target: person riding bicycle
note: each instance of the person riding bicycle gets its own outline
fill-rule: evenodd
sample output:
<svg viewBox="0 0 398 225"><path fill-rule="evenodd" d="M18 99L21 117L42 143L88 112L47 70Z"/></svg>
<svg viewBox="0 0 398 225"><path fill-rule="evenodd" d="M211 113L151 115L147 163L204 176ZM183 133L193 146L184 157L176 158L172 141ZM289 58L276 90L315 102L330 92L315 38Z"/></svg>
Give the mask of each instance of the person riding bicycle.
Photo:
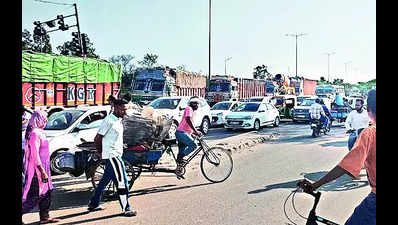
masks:
<svg viewBox="0 0 398 225"><path fill-rule="evenodd" d="M372 225L376 225L376 90L374 89L368 92L367 106L368 105L367 109L369 117L373 121L373 125L364 129L359 136L352 149L341 161L341 162L323 177L319 180L313 183L312 183L307 180L302 180L299 185L306 191L311 192L317 189L323 185L336 179L345 174L347 174L355 178L359 176L361 169L365 166L368 177L368 181L371 188L371 192L355 209L350 218L346 221L345 225L363 224Z"/></svg>
<svg viewBox="0 0 398 225"><path fill-rule="evenodd" d="M326 115L321 104L321 99L317 98L316 100L315 98L315 103L311 105L310 110L309 109L311 119L314 119L321 120L321 121L326 128L326 124L327 120Z"/></svg>
<svg viewBox="0 0 398 225"><path fill-rule="evenodd" d="M182 120L177 128L175 135L177 140L178 144L179 151L177 157L177 163L184 163L184 156L189 154L197 148L197 145L191 135L193 134L197 136L202 136L201 132L196 129L194 125L194 111L198 110L199 104L199 99L196 95L190 99L188 106L185 108Z"/></svg>
<svg viewBox="0 0 398 225"><path fill-rule="evenodd" d="M364 128L368 127L370 119L369 118L368 113L363 110L363 108L364 100L360 99L357 99L355 105L355 110L351 111L347 117L345 124L346 130L347 128L347 133L351 133L348 142L348 146L349 150L351 150L357 138Z"/></svg>

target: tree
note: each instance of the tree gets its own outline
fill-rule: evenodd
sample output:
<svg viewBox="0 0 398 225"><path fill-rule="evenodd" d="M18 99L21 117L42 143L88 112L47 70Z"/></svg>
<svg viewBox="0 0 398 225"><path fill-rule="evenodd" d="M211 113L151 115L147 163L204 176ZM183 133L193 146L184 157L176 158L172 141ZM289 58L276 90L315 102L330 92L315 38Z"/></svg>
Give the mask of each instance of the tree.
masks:
<svg viewBox="0 0 398 225"><path fill-rule="evenodd" d="M61 45L56 48L59 52L61 55L70 56L81 56L81 53L76 51L72 44L72 41L67 41L62 45ZM87 45L87 53L86 57L89 58L100 58L99 55L95 54L95 49L93 46L93 44L87 36L86 47Z"/></svg>
<svg viewBox="0 0 398 225"><path fill-rule="evenodd" d="M272 75L267 71L267 66L263 65L262 66L258 66L254 68L253 77L255 79L265 79L269 78L270 79Z"/></svg>
<svg viewBox="0 0 398 225"><path fill-rule="evenodd" d="M155 64L156 65L158 57L158 55L153 54L149 54L147 53L144 57L142 61L138 61L138 64L142 65L144 67L149 68L153 68Z"/></svg>
<svg viewBox="0 0 398 225"><path fill-rule="evenodd" d="M109 61L116 64L120 64L122 67L123 72L122 79L122 86L124 89L128 89L129 86L130 88L131 83L135 76L135 66L132 61L134 58L134 56L133 56L129 54L125 55L115 55L109 58Z"/></svg>
<svg viewBox="0 0 398 225"><path fill-rule="evenodd" d="M42 35L44 36L33 35L33 40L31 34L26 28L22 33L22 50L29 50L37 52L52 53L52 47L50 41L50 37L48 34Z"/></svg>

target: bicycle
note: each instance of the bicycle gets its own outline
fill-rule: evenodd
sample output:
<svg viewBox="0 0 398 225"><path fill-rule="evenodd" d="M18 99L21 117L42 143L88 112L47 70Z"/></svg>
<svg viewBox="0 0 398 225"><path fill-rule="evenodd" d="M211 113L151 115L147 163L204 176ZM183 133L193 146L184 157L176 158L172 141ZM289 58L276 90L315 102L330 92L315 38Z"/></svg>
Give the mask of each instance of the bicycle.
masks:
<svg viewBox="0 0 398 225"><path fill-rule="evenodd" d="M286 199L284 205L284 212L287 219L295 225L298 225L295 223L287 216L286 211L286 203L290 197L291 195L292 197L292 203L294 211L298 214L301 218L306 219L306 225L318 225L317 221L318 222L320 222L324 224L333 225L339 225L339 224L324 218L317 215L316 214L316 208L319 202L321 196L321 192L315 192L308 189L306 184L301 181L300 180L297 184L298 188L290 193L288 197ZM295 207L294 200L295 194L298 192L303 192L309 194L315 198L313 206L307 218L303 216L298 213Z"/></svg>
<svg viewBox="0 0 398 225"><path fill-rule="evenodd" d="M125 151L122 158L125 164L127 176L129 181L129 190L131 189L136 179L140 176L142 172L148 172L152 173L157 172L174 173L178 179L185 179L184 176L186 172L185 168L199 153L203 153L200 164L201 172L206 179L213 183L219 183L224 181L231 175L233 168L233 161L230 152L221 147L209 147L202 137L195 137L195 141L198 141L198 146L183 163L177 163L177 160L172 150L172 146L176 143L175 139L171 140L163 140L161 144L163 145L162 151L157 158L152 158L151 160L139 159L135 157L128 158L128 154L133 155L135 154L132 152ZM165 152L169 152L173 157L176 168L173 169L167 168L156 168L158 161ZM94 172L97 174L95 181L93 178L93 187L95 188L97 183L103 172L104 167L103 163L96 168L98 170ZM112 182L105 188L105 193L111 193L110 195L116 194L116 188ZM151 150L146 153L149 154Z"/></svg>

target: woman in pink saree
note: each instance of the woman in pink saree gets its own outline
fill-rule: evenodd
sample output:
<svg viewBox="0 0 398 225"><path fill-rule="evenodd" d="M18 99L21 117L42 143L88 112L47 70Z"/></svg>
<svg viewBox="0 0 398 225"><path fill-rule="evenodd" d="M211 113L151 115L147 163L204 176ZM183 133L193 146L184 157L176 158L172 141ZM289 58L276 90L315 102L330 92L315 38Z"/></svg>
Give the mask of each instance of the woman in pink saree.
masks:
<svg viewBox="0 0 398 225"><path fill-rule="evenodd" d="M50 170L50 157L49 153L48 142L44 133L43 130L47 123L47 113L40 110L35 110L28 123L25 135L25 161L24 165L25 179L24 186L22 192L22 215L28 213L37 205L39 206L40 213L40 224L50 223L54 223L60 220L51 218L50 219L49 212L51 201L51 192L53 188Z"/></svg>

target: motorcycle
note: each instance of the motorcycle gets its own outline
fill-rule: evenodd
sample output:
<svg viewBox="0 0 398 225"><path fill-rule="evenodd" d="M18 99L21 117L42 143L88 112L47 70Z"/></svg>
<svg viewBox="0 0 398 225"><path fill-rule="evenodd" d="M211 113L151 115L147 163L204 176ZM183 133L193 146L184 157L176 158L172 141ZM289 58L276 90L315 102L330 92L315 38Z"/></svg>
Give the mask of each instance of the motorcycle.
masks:
<svg viewBox="0 0 398 225"><path fill-rule="evenodd" d="M312 119L311 121L312 137L315 137L320 136L321 133L327 134L327 132L330 132L330 128L331 122L330 117L328 120L328 124L325 128L323 125L323 122L319 119Z"/></svg>

